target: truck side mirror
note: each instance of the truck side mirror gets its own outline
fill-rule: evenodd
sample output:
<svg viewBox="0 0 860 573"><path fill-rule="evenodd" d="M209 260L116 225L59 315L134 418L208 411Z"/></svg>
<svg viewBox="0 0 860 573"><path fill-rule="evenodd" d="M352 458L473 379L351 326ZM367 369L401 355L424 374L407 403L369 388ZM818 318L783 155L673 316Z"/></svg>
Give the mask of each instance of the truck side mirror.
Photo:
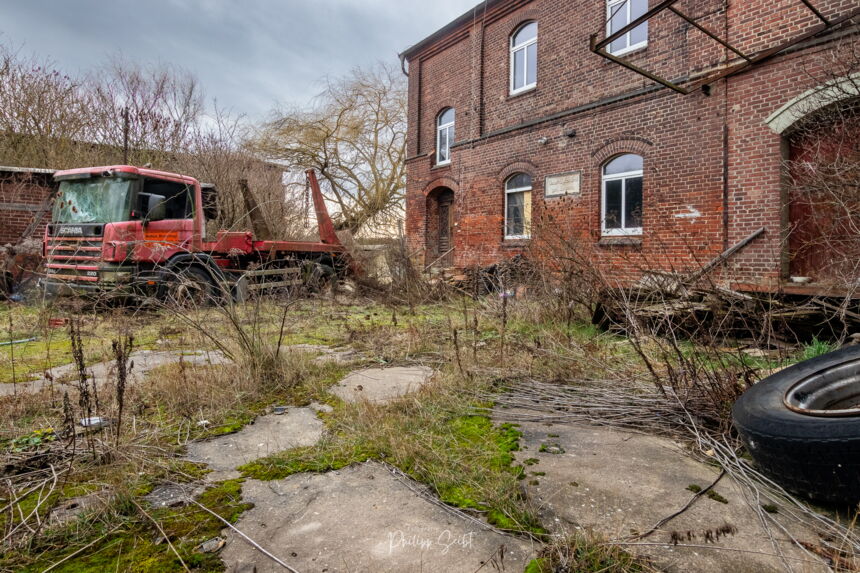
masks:
<svg viewBox="0 0 860 573"><path fill-rule="evenodd" d="M165 196L161 195L146 193L140 193L138 196L139 209L141 213L145 213L144 219L144 223L149 222L162 220L166 218L166 200Z"/></svg>

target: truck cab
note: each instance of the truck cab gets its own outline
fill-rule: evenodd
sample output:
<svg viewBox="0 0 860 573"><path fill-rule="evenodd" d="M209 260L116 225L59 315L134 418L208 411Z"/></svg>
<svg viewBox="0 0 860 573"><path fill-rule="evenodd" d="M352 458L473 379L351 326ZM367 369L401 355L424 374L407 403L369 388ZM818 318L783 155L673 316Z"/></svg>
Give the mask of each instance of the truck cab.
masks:
<svg viewBox="0 0 860 573"><path fill-rule="evenodd" d="M200 183L192 177L128 166L111 166L61 171L54 174L59 187L55 197L50 224L46 228L44 247L47 273L44 284L48 292L63 294L67 291L96 291L130 282L146 267L154 267L167 261L180 252L192 252L200 249L204 224Z"/></svg>

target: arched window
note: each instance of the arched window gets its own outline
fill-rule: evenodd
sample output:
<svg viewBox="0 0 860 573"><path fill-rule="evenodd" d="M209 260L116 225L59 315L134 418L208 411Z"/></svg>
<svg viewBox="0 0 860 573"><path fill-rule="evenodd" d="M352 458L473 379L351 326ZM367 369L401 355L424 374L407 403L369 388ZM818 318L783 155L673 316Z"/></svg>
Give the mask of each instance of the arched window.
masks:
<svg viewBox="0 0 860 573"><path fill-rule="evenodd" d="M505 239L524 239L530 237L532 177L525 173L517 173L508 178L505 183Z"/></svg>
<svg viewBox="0 0 860 573"><path fill-rule="evenodd" d="M528 22L518 28L516 32L511 36L510 47L510 93L514 94L527 90L536 86L537 70L537 22Z"/></svg>
<svg viewBox="0 0 860 573"><path fill-rule="evenodd" d="M648 0L607 0L607 36L619 30L647 12L648 8ZM609 44L608 52L616 56L643 48L647 46L648 22L645 21Z"/></svg>
<svg viewBox="0 0 860 573"><path fill-rule="evenodd" d="M604 165L602 172L602 235L642 235L643 183L643 157L633 154L625 154L614 158Z"/></svg>
<svg viewBox="0 0 860 573"><path fill-rule="evenodd" d="M455 112L453 108L445 108L437 117L436 158L436 164L439 165L450 163L451 158L450 153L450 148L454 141L455 133Z"/></svg>

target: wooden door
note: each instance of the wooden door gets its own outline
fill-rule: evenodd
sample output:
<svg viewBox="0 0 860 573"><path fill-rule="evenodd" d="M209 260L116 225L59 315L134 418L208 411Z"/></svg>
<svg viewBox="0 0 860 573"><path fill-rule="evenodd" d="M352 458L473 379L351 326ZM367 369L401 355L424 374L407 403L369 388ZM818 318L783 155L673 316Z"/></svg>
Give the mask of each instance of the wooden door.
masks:
<svg viewBox="0 0 860 573"><path fill-rule="evenodd" d="M858 222L856 180L849 166L857 166L860 159L860 120L845 119L840 121L820 121L791 135L789 139L789 175L788 179L789 221L789 272L791 276L807 276L818 282L857 284L857 262L860 257L860 240L856 231Z"/></svg>
<svg viewBox="0 0 860 573"><path fill-rule="evenodd" d="M453 229L453 207L451 199L440 200L438 214L439 218L438 223L439 232L438 243L438 255L440 258L440 265L444 267L449 267L453 265L453 245L452 241Z"/></svg>

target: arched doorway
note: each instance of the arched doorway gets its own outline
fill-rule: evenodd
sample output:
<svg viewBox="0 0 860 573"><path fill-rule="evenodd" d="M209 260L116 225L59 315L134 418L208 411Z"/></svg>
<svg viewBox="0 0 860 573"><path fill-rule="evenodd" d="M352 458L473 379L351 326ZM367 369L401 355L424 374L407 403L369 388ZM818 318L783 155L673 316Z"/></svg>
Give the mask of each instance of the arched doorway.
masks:
<svg viewBox="0 0 860 573"><path fill-rule="evenodd" d="M801 119L783 134L787 148L787 174L789 275L807 277L819 283L829 283L835 286L854 285L860 276L860 193L857 186L860 175L860 99L853 99L819 109Z"/></svg>
<svg viewBox="0 0 860 573"><path fill-rule="evenodd" d="M453 266L454 260L454 192L448 187L438 187L427 195L426 215L426 238L425 265L434 268L449 268Z"/></svg>

